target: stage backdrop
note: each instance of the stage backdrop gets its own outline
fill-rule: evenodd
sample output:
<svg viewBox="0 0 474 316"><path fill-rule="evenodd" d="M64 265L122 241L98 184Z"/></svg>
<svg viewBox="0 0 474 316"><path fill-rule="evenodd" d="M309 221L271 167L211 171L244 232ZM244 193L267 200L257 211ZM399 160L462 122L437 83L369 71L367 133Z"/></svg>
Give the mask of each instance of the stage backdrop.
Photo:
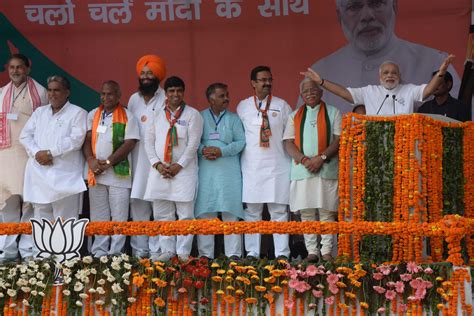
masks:
<svg viewBox="0 0 474 316"><path fill-rule="evenodd" d="M261 64L272 66L274 81L274 94L284 98L294 107L298 96L299 73L319 59L330 54L347 43L338 19L335 0L174 0L149 1L129 0L65 0L61 1L41 0L5 0L0 2L0 65L4 65L10 53L21 52L32 58L32 76L43 84L50 74L67 74L73 81L72 101L88 110L98 105L99 99L98 91L103 80L114 79L122 85L124 104L137 87L136 60L144 54L157 54L163 57L168 67L168 75L179 75L186 83L186 99L188 103L202 109L206 106L204 91L208 84L219 81L229 84L233 110L239 100L252 94L248 75L252 67ZM456 54L455 69L462 75L470 26L471 0L399 0L397 8L395 32L400 38ZM0 82L2 86L8 81L7 72L0 67Z"/></svg>

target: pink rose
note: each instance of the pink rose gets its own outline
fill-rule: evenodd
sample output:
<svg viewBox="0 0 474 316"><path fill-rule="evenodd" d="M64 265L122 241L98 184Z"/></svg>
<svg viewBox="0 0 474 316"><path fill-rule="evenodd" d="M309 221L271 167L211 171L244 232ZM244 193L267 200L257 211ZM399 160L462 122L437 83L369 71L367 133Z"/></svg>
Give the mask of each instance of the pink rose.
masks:
<svg viewBox="0 0 474 316"><path fill-rule="evenodd" d="M317 298L319 298L323 296L323 292L319 290L314 290L313 288L312 292L313 296Z"/></svg>
<svg viewBox="0 0 474 316"><path fill-rule="evenodd" d="M381 294L385 293L386 289L380 286L373 286L373 288L377 293Z"/></svg>
<svg viewBox="0 0 474 316"><path fill-rule="evenodd" d="M327 297L325 300L325 303L329 305L335 304L334 303L334 299L335 300L334 296L329 296L331 297Z"/></svg>
<svg viewBox="0 0 474 316"><path fill-rule="evenodd" d="M418 273L421 269L420 265L419 267L415 262L408 262L407 265L407 271L411 273Z"/></svg>
<svg viewBox="0 0 474 316"><path fill-rule="evenodd" d="M376 272L377 273L373 273L373 278L376 280L382 280L383 278L384 277L382 273Z"/></svg>
<svg viewBox="0 0 474 316"><path fill-rule="evenodd" d="M412 280L412 275L407 273L405 274L400 274L400 279L401 277L402 281L408 281Z"/></svg>
<svg viewBox="0 0 474 316"><path fill-rule="evenodd" d="M386 299L391 300L395 299L396 295L396 292L392 290L388 290L385 294Z"/></svg>

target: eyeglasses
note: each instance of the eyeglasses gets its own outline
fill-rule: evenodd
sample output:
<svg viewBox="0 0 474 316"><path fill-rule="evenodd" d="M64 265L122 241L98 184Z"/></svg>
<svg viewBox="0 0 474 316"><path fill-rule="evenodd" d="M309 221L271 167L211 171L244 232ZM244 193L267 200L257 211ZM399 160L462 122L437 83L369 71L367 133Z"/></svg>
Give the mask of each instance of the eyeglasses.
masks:
<svg viewBox="0 0 474 316"><path fill-rule="evenodd" d="M266 82L271 83L273 82L273 78L257 78L256 80L257 82L266 83Z"/></svg>

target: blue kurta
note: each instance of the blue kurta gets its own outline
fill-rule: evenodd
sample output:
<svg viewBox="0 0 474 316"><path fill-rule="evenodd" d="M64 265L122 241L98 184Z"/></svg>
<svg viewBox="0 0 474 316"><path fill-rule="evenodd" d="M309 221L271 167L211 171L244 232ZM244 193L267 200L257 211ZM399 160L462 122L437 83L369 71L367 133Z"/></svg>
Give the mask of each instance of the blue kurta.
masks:
<svg viewBox="0 0 474 316"><path fill-rule="evenodd" d="M198 193L195 208L195 215L197 219L202 213L228 212L237 217L244 218L244 214L242 204L242 178L240 164L240 154L245 146L245 136L243 126L237 114L228 111L222 112L218 118L214 117L209 108L201 112L204 122L203 132L199 149L199 178ZM210 146L219 147L223 156L213 161L205 159L202 155L202 148ZM219 140L210 138L217 138L217 132ZM216 127L216 121L219 123Z"/></svg>

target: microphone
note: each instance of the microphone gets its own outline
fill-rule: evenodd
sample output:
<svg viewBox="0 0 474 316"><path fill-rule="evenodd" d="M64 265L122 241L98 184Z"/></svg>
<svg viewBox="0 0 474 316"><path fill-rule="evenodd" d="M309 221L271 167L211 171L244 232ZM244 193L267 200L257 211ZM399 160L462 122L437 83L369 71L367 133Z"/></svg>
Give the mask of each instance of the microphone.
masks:
<svg viewBox="0 0 474 316"><path fill-rule="evenodd" d="M395 105L396 100L397 102L396 98L396 95L392 95L393 103L393 113L396 114Z"/></svg>
<svg viewBox="0 0 474 316"><path fill-rule="evenodd" d="M384 99L379 108L376 114L377 115L378 115L383 105L389 96L389 94L387 94Z"/></svg>

